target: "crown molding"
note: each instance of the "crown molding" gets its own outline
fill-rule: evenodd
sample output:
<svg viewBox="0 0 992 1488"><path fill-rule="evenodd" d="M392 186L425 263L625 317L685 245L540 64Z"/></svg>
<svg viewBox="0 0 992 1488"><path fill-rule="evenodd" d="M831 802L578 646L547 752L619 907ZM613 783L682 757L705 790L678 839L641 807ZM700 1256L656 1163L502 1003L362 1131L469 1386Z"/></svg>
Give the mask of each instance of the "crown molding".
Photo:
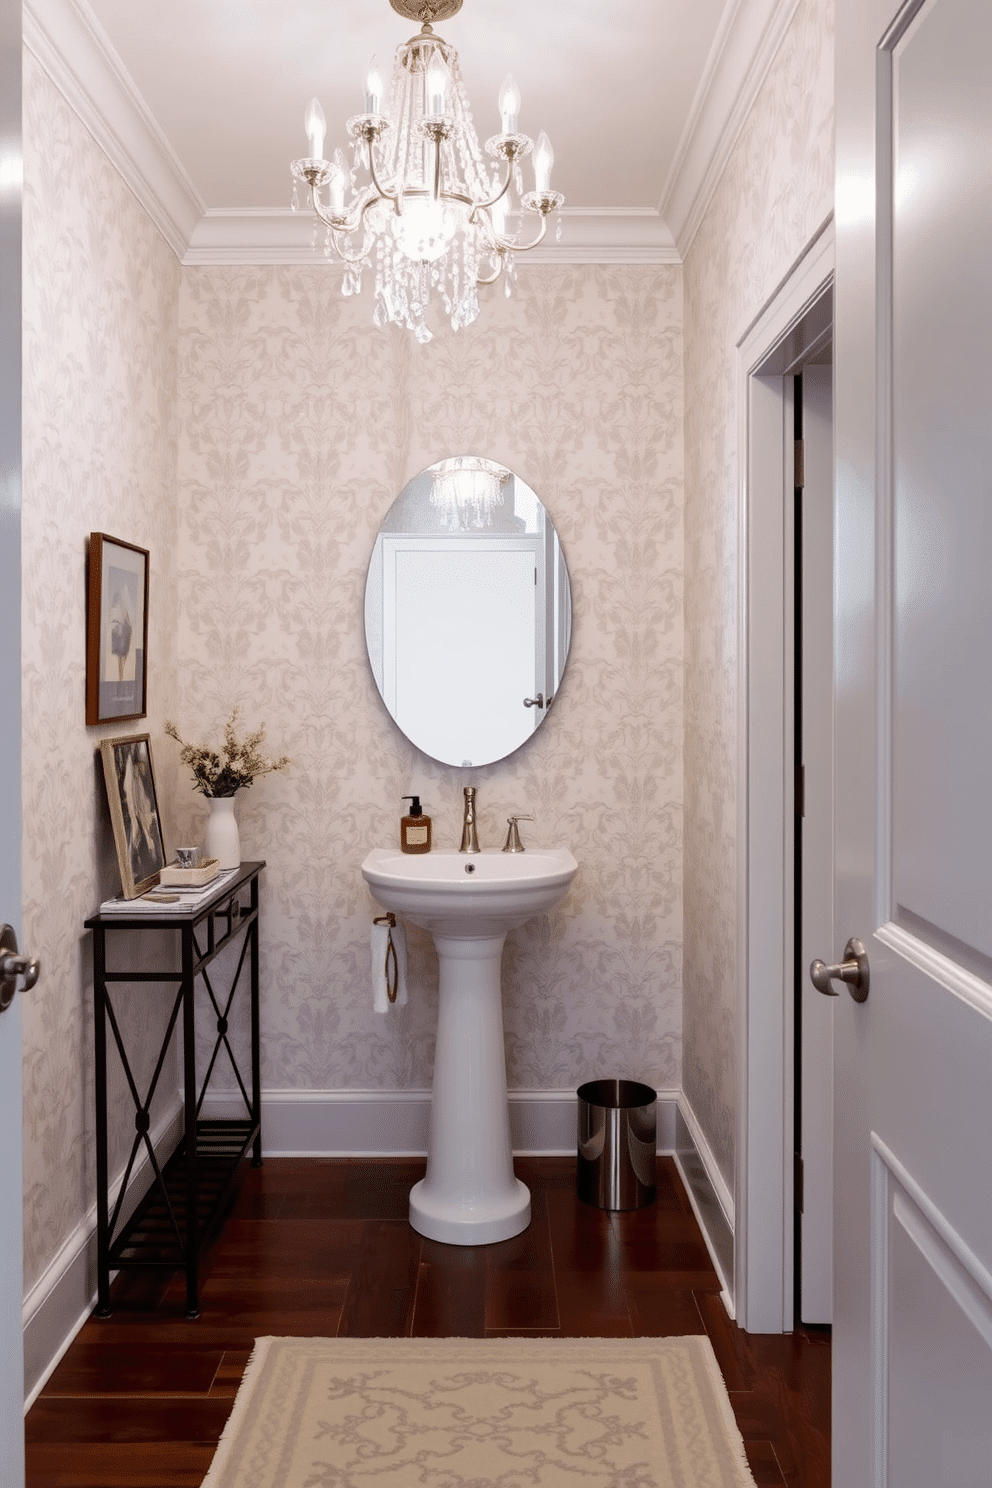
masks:
<svg viewBox="0 0 992 1488"><path fill-rule="evenodd" d="M86 0L24 0L24 42L124 180L180 260L206 207L131 79L123 63Z"/></svg>
<svg viewBox="0 0 992 1488"><path fill-rule="evenodd" d="M660 214L669 227L681 261L686 256L750 112L799 5L799 0L732 0L724 12L662 195Z"/></svg>
<svg viewBox="0 0 992 1488"><path fill-rule="evenodd" d="M197 222L182 260L185 265L286 264L315 264L340 267L336 260L326 261L322 253L323 230L319 225L314 249L314 217L310 211L213 209L205 212ZM562 212L562 242L555 242L555 226L550 223L547 241L516 259L518 268L528 263L587 264L669 264L681 261L661 214L651 208L616 212Z"/></svg>
<svg viewBox="0 0 992 1488"><path fill-rule="evenodd" d="M307 214L276 210L208 209L143 99L87 0L24 0L24 42L100 146L183 264L311 263L323 257L311 250L312 221ZM730 0L711 51L658 209L563 211L562 242L550 239L517 261L568 264L669 264L683 261L800 0Z"/></svg>

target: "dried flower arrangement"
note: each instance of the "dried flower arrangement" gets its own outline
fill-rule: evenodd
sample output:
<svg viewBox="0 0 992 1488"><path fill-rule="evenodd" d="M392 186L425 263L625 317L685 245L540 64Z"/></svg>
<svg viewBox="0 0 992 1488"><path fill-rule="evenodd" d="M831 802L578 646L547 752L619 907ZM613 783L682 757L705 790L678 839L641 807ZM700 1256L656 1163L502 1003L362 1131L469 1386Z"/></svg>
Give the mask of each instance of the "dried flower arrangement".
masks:
<svg viewBox="0 0 992 1488"><path fill-rule="evenodd" d="M194 789L211 798L232 797L239 789L249 787L255 779L266 774L284 769L290 762L288 755L269 760L259 753L259 747L265 736L264 724L240 741L236 735L241 708L235 707L224 729L224 743L219 753L205 745L184 743L174 723L166 721L165 733L181 745L181 761L190 767L194 781Z"/></svg>

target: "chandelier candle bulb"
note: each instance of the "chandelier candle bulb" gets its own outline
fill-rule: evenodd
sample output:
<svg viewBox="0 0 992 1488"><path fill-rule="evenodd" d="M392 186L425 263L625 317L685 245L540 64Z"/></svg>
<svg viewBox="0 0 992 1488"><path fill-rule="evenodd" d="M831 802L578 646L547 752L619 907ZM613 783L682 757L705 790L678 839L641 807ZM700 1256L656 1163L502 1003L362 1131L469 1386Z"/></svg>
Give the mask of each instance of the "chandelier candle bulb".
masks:
<svg viewBox="0 0 992 1488"><path fill-rule="evenodd" d="M499 95L499 109L501 117L502 133L506 135L516 134L521 100L518 86L512 74L508 74L503 82Z"/></svg>
<svg viewBox="0 0 992 1488"><path fill-rule="evenodd" d="M377 58L373 55L365 81L365 104L367 113L373 115L379 115L384 87L383 80L378 67Z"/></svg>
<svg viewBox="0 0 992 1488"><path fill-rule="evenodd" d="M326 133L326 118L320 103L317 99L312 98L305 115L305 130L309 140L311 157L318 160L323 158L324 141Z"/></svg>
<svg viewBox="0 0 992 1488"><path fill-rule="evenodd" d="M554 154L546 132L542 131L538 138L534 153L535 186L537 194L546 194L550 189L551 168L554 162Z"/></svg>
<svg viewBox="0 0 992 1488"><path fill-rule="evenodd" d="M429 113L435 117L443 116L444 112L447 86L447 72L439 55L435 52L428 67L426 79L429 102Z"/></svg>

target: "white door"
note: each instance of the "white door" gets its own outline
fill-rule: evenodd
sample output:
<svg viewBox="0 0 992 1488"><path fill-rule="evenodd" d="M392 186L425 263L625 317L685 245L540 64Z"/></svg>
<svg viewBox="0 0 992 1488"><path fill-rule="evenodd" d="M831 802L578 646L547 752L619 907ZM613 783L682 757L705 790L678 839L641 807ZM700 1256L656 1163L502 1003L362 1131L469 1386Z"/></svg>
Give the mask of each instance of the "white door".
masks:
<svg viewBox="0 0 992 1488"><path fill-rule="evenodd" d="M870 995L861 1006L835 981L835 1241L833 1482L839 1488L974 1488L992 1483L992 542L992 415L987 372L992 333L992 7L987 0L840 0L837 7L836 538L836 940L824 958L838 962L847 936L861 937L870 961Z"/></svg>
<svg viewBox="0 0 992 1488"><path fill-rule="evenodd" d="M21 6L4 0L0 4L0 920L20 931L21 882L20 769L20 569L21 129L20 104ZM23 1422L21 1127L21 1031L19 997L0 1017L0 1336L0 1482L13 1488L24 1483Z"/></svg>
<svg viewBox="0 0 992 1488"><path fill-rule="evenodd" d="M408 737L428 756L450 764L469 765L503 758L522 745L541 719L539 710L524 703L538 691L538 662L543 671L545 602L542 537L460 536L421 537L387 533L381 538L383 559L382 693L391 714Z"/></svg>

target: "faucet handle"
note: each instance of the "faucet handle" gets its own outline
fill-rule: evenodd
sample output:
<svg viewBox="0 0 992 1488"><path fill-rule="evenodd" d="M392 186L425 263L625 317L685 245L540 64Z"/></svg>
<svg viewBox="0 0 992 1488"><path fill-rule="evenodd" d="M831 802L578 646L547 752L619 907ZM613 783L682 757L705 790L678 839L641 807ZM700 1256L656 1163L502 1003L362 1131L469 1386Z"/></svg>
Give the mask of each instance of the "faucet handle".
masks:
<svg viewBox="0 0 992 1488"><path fill-rule="evenodd" d="M520 853L525 850L520 838L517 824L520 820L533 821L534 817L530 815L516 815L508 818L508 832L506 842L502 850L504 852Z"/></svg>

